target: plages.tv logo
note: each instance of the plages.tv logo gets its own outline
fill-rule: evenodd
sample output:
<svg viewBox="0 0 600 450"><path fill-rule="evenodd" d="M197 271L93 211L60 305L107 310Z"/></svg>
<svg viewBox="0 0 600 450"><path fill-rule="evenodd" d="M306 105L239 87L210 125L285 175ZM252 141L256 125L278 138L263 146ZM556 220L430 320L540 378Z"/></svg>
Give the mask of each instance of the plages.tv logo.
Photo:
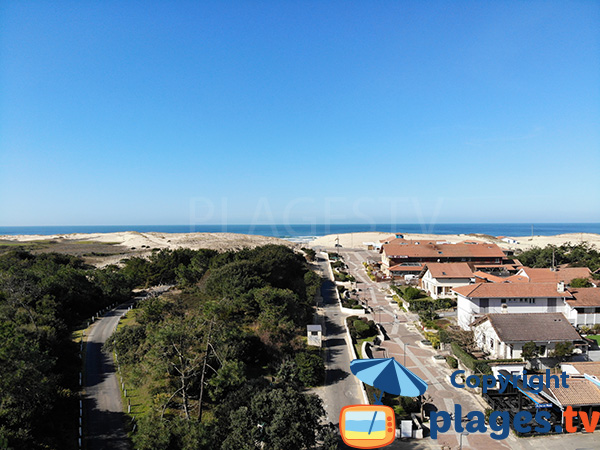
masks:
<svg viewBox="0 0 600 450"><path fill-rule="evenodd" d="M380 390L379 398L375 397L374 405L351 405L343 407L340 414L340 433L345 444L351 447L363 449L379 448L390 444L394 441L396 430L394 409L382 404L381 400L385 392L395 395L415 397L423 394L428 387L427 383L400 364L393 358L377 358L362 360L353 360L350 365L351 372L363 382Z"/></svg>
<svg viewBox="0 0 600 450"><path fill-rule="evenodd" d="M546 376L539 374L528 375L525 369L521 375L512 374L508 376L502 375L485 375L481 376L469 375L464 382L459 382L457 377L464 374L465 370L457 370L450 376L450 381L453 386L460 389L467 387L472 388L481 387L483 395L494 387L499 386L498 392L502 394L510 386L521 386L520 390L538 394L545 388L556 387L568 388L568 375L564 372L559 376L550 374L550 370L546 370ZM469 411L464 418L468 421L463 428L462 424L463 418L462 404L455 404L454 421L448 411L432 411L430 415L430 435L432 439L437 439L439 433L446 433L454 423L454 432L484 433L488 430L484 413L480 411ZM512 427L519 433L548 433L552 431L551 413L547 410L539 410L534 414L526 410L521 410L512 416ZM491 412L488 423L492 432L490 436L496 440L504 439L509 435L511 424L511 414L507 411L495 411ZM578 411L581 421L587 431L594 430L600 418L600 412L593 413L591 419L582 411ZM573 419L578 413L573 411L570 405L564 413L565 421L565 431L574 433ZM562 425L557 424L553 430L558 433L563 432ZM551 407L551 403L543 406Z"/></svg>

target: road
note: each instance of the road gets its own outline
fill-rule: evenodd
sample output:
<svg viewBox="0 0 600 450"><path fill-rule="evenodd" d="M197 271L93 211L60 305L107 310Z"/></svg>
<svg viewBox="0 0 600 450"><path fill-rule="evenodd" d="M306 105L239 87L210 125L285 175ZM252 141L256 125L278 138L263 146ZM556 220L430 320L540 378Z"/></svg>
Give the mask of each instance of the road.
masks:
<svg viewBox="0 0 600 450"><path fill-rule="evenodd" d="M112 310L95 322L91 329L86 346L84 387L85 435L86 449L91 450L113 449L118 450L124 450L129 449L129 442L124 427L125 415L123 411L121 396L112 355L102 351L102 347L115 330L120 318L124 314L131 303L127 303Z"/></svg>
<svg viewBox="0 0 600 450"><path fill-rule="evenodd" d="M108 312L93 324L87 338L85 362L85 376L83 381L84 395L84 440L86 450L125 450L130 448L129 441L124 426L125 420L120 389L118 384L115 365L111 354L102 351L102 347L115 330L121 317L133 302L133 300L119 306ZM162 286L157 288L153 288L148 295L156 295L166 291L171 286ZM137 297L138 300L146 297Z"/></svg>
<svg viewBox="0 0 600 450"><path fill-rule="evenodd" d="M345 315L341 313L335 294L335 284L331 281L328 263L324 255L319 254L318 266L320 271L326 279L321 288L322 304L320 311L321 322L324 327L324 334L325 338L324 347L326 351L326 381L324 386L313 390L323 399L328 421L337 425L339 421L339 415L343 406L355 404L364 404L359 382L350 371L351 356L344 326Z"/></svg>

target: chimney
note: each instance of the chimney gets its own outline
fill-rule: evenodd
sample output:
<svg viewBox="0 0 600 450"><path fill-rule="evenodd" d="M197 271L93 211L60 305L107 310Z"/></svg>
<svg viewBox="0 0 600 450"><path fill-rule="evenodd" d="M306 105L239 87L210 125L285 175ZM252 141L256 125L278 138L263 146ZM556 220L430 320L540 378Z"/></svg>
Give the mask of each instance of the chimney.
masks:
<svg viewBox="0 0 600 450"><path fill-rule="evenodd" d="M559 281L557 285L557 291L560 293L564 293L565 291L565 285L564 281Z"/></svg>

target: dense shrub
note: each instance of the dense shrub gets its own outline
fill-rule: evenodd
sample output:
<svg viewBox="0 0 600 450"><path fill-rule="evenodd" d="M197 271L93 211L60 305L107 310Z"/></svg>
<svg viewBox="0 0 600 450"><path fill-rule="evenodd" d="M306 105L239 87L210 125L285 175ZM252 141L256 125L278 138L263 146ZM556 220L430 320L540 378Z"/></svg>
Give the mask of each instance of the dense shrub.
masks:
<svg viewBox="0 0 600 450"><path fill-rule="evenodd" d="M440 346L440 340L438 334L433 332L425 332L425 335L426 339L430 341L434 349L438 349Z"/></svg>
<svg viewBox="0 0 600 450"><path fill-rule="evenodd" d="M437 300L429 299L424 299L422 300L414 300L410 302L410 310L415 312L424 311L432 311L443 309L448 309L453 306L453 302L449 299L435 299Z"/></svg>
<svg viewBox="0 0 600 450"><path fill-rule="evenodd" d="M298 371L298 376L303 385L307 387L319 385L324 381L325 369L323 359L320 354L316 353L302 352L295 355L295 360Z"/></svg>
<svg viewBox="0 0 600 450"><path fill-rule="evenodd" d="M453 369L457 369L458 367L458 360L452 356L448 355L447 357L446 355L446 361L449 367Z"/></svg>
<svg viewBox="0 0 600 450"><path fill-rule="evenodd" d="M485 361L478 361L469 354L456 343L453 342L451 345L453 354L468 368L476 373L491 374L492 370Z"/></svg>
<svg viewBox="0 0 600 450"><path fill-rule="evenodd" d="M592 287L591 283L588 279L584 278L576 278L570 281L570 287L575 288L583 288Z"/></svg>
<svg viewBox="0 0 600 450"><path fill-rule="evenodd" d="M439 338L441 343L450 343L451 341L451 339L448 333L445 329L440 329L438 333Z"/></svg>
<svg viewBox="0 0 600 450"><path fill-rule="evenodd" d="M377 328L373 320L368 320L365 318L360 318L357 316L349 316L346 320L351 336L354 340L359 339L375 336L377 333Z"/></svg>
<svg viewBox="0 0 600 450"><path fill-rule="evenodd" d="M412 287L406 287L408 288L404 289L403 296L405 300L410 301L416 299L417 299L423 296L423 292L420 290L416 288Z"/></svg>

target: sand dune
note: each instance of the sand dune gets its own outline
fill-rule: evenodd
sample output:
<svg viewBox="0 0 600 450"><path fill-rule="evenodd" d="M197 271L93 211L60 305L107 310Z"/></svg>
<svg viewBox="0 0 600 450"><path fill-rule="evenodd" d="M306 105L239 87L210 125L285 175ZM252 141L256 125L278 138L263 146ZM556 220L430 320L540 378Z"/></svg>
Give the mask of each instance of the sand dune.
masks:
<svg viewBox="0 0 600 450"><path fill-rule="evenodd" d="M558 246L569 242L573 244L577 244L581 242L588 242L600 250L600 235L591 233L579 233L563 234L552 236L544 236L508 237L517 241L518 243L508 243L494 237L483 235L463 234L455 235L415 234L403 233L404 239L425 240L438 242L445 241L457 243L465 240L495 243L503 248L510 249L518 249L525 250L534 247L544 247L551 244ZM362 233L335 234L319 237L314 240L309 244L313 247L333 247L339 237L339 243L344 248L364 248L363 242L378 242L383 239L388 238L393 235L389 233L369 232Z"/></svg>
<svg viewBox="0 0 600 450"><path fill-rule="evenodd" d="M241 249L245 247L254 247L269 244L279 244L297 248L297 244L284 240L272 237L226 233L166 233L152 232L142 233L134 231L126 232L102 233L83 233L48 235L8 235L0 236L0 241L7 242L14 242L53 241L59 244L74 244L60 247L69 249L68 253L84 256L86 261L99 267L109 264L117 263L121 260L133 256L148 256L153 249L171 249L184 248L199 249L203 248L221 251ZM72 251L74 247L79 247L78 243L92 242L114 244L122 249L122 253L102 256L88 255ZM58 247L54 245L43 248L39 251L52 251Z"/></svg>

